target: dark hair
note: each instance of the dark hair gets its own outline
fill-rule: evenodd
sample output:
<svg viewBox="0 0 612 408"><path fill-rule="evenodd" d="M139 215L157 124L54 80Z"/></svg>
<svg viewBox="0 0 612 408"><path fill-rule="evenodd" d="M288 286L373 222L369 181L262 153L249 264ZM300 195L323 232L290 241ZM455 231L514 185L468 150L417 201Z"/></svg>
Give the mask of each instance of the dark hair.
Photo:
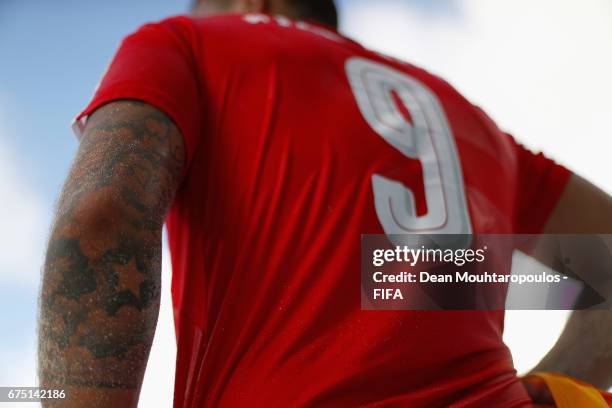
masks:
<svg viewBox="0 0 612 408"><path fill-rule="evenodd" d="M310 20L330 26L334 28L338 28L338 15L334 0L283 0L286 6L293 10L295 17L306 20ZM218 5L227 6L231 4L234 0L214 0ZM199 5L203 0L192 0L192 10Z"/></svg>
<svg viewBox="0 0 612 408"><path fill-rule="evenodd" d="M334 0L286 0L286 4L295 10L295 15L302 19L311 20L328 25L337 29L338 23L338 15Z"/></svg>

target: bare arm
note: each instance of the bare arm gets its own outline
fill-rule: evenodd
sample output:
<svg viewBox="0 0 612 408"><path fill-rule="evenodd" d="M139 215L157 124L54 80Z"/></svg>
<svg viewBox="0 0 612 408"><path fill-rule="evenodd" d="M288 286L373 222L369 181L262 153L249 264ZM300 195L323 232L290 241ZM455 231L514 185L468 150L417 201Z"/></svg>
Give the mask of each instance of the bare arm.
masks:
<svg viewBox="0 0 612 408"><path fill-rule="evenodd" d="M75 160L60 197L45 260L40 305L38 355L39 380L42 387L67 389L67 400L52 405L63 407L136 407L158 316L160 291L161 241L163 223L173 200L184 162L184 149L181 135L171 120L162 113L148 105L133 101L120 101L106 105L94 113L89 120Z"/></svg>
<svg viewBox="0 0 612 408"><path fill-rule="evenodd" d="M612 311L604 310L580 311L573 312L556 345L538 365L533 371L551 371L563 373L590 383L602 389L608 389L612 384ZM583 179L573 176L549 220L544 232L548 234L612 234L612 198L605 193Z"/></svg>

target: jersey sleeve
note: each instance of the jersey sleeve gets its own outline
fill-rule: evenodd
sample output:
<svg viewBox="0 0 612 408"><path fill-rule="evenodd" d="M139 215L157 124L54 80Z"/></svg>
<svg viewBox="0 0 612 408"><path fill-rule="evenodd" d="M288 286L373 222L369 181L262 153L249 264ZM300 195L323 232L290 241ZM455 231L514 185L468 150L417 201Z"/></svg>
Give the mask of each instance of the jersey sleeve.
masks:
<svg viewBox="0 0 612 408"><path fill-rule="evenodd" d="M155 107L169 116L175 123L183 135L187 158L184 172L188 169L201 132L202 100L194 43L198 40L187 17L174 17L158 23L144 25L136 32L126 37L122 42L90 103L76 118L73 127L79 138L90 114L103 105L116 100L125 99L139 100Z"/></svg>
<svg viewBox="0 0 612 408"><path fill-rule="evenodd" d="M541 233L561 195L564 190L571 173L568 169L548 158L542 153L534 153L516 141L508 134L514 147L517 160L517 194L515 226L516 233L523 234L536 234Z"/></svg>

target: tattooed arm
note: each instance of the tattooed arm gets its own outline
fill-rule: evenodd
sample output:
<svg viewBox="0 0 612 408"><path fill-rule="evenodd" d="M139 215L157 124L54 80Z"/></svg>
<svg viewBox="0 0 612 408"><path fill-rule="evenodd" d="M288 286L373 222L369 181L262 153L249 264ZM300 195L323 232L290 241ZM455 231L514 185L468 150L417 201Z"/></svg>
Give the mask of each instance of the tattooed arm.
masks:
<svg viewBox="0 0 612 408"><path fill-rule="evenodd" d="M100 108L89 119L76 158L61 194L45 261L40 306L38 354L38 367L41 387L66 389L68 398L51 406L70 407L125 407L136 406L158 316L160 291L161 247L162 226L175 194L184 162L184 149L182 137L173 122L161 112L148 105L133 101L118 101Z"/></svg>

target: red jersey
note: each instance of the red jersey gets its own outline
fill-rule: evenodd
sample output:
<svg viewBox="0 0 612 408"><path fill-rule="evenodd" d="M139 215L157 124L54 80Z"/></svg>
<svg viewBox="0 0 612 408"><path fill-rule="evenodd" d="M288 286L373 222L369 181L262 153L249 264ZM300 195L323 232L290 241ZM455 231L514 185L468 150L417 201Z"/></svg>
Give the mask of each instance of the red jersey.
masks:
<svg viewBox="0 0 612 408"><path fill-rule="evenodd" d="M167 222L173 269L172 289L178 347L175 396L175 407L375 407L530 407L531 401L516 376L510 353L502 341L503 312L468 312L361 311L360 306L360 234L409 233L539 233L568 179L568 171L541 156L523 149L443 80L409 64L375 54L327 27L265 15L228 15L197 19L179 17L147 25L124 40L90 106L79 116L79 123L104 103L125 97L144 101L169 114L183 133L188 158L183 180Z"/></svg>

